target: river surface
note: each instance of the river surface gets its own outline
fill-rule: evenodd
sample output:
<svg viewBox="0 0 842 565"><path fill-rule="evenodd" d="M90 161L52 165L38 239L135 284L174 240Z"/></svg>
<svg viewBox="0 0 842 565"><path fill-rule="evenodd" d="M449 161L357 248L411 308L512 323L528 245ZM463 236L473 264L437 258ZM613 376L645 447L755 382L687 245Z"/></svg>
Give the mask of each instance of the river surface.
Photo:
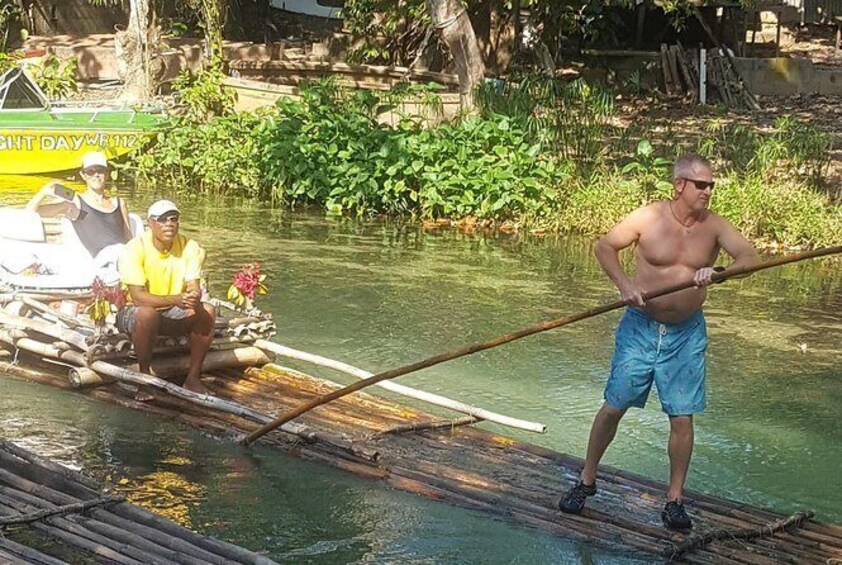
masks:
<svg viewBox="0 0 842 565"><path fill-rule="evenodd" d="M220 199L176 197L183 209L182 231L207 248L211 290L224 293L233 271L248 261L261 260L271 292L258 305L277 316L280 342L377 372L616 299L616 293L592 256L592 241L583 237L472 236L452 230L426 232L414 224L326 219L321 214L272 210ZM132 499L189 527L265 553L282 562L313 563L628 563L636 560L626 553L566 540L386 488L330 468L262 448L247 450L163 419L96 402L81 395L4 377L0 382L0 435L112 484ZM842 273L837 262L813 262L775 269L712 289L706 309L711 340L708 359L708 410L697 418L696 447L687 487L787 513L809 507L823 520L842 522L842 423ZM399 382L550 426L546 435L490 428L563 452L582 456L594 412L599 408L620 313L614 312L403 377ZM667 479L666 439L669 425L654 394L645 410L630 410L604 463L662 480ZM44 179L0 178L0 204L22 205ZM147 192L123 190L133 210L143 211L156 196ZM313 374L347 383L341 375L298 364Z"/></svg>

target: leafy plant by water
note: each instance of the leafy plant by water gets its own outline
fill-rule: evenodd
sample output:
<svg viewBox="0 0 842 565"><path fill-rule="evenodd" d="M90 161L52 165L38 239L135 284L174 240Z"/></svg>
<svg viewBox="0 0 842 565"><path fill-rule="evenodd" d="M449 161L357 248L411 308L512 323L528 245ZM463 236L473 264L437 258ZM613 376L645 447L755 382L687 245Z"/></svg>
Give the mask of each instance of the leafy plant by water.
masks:
<svg viewBox="0 0 842 565"><path fill-rule="evenodd" d="M302 87L300 99L282 98L275 107L252 113L209 115L202 105L174 119L172 127L158 135L157 143L134 159L140 174L149 181L205 193L236 194L291 206L320 206L332 215L385 215L456 219L467 218L554 230L601 234L638 205L672 196L671 165L682 146L667 131L642 140L610 124L612 105L609 91L597 92L581 81L572 86L537 84L520 85L504 94L486 92L482 114L429 127L419 117L400 110L409 97L430 96L431 90L409 87L388 93L347 90L328 80ZM718 186L712 206L751 237L773 239L790 246L832 244L842 230L842 209L811 188L811 177L826 168L828 140L807 123L781 119L772 133L762 135L747 127L711 125L708 133L697 142L700 149L716 161ZM213 79L185 87L184 100L214 99ZM545 101L555 99L554 106L542 106L530 98L533 87ZM581 123L561 114L561 106L580 118Z"/></svg>
<svg viewBox="0 0 842 565"><path fill-rule="evenodd" d="M561 158L574 161L580 165L592 166L603 158L608 149L604 141L615 133L610 119L614 112L613 93L603 87L591 85L582 79L577 79L567 83L540 75L527 75L517 79L506 81L501 87L495 83L486 83L480 87L477 99L483 115L487 118L495 114L502 114L514 120L536 141L557 152Z"/></svg>

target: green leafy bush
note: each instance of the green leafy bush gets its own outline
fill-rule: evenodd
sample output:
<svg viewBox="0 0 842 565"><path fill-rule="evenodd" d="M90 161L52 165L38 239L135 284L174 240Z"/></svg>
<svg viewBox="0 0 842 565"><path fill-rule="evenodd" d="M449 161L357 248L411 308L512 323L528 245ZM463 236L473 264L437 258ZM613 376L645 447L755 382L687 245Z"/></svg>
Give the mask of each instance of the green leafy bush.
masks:
<svg viewBox="0 0 842 565"><path fill-rule="evenodd" d="M76 78L77 57L61 59L51 54L46 56L37 64L30 67L30 72L38 85L49 99L58 99L67 97L72 93L78 92L78 84Z"/></svg>
<svg viewBox="0 0 842 565"><path fill-rule="evenodd" d="M506 100L491 100L482 114L431 127L398 111L412 89L386 93L347 90L328 80L301 88L301 99L282 98L275 107L256 113L209 115L202 104L174 119L169 129L160 133L156 144L134 159L141 174L149 181L203 192L242 195L291 206L321 206L330 214L370 215L381 214L453 219L472 218L599 235L640 204L671 197L670 168L682 146L662 139L638 139L634 149L632 137L618 135L609 122L607 101L593 102L584 84L575 85L564 101L571 113L590 123L578 130L569 116L536 121L529 116L545 116L550 110L539 109L519 90ZM842 209L811 189L809 176L827 160L827 138L804 123L783 120L772 135L762 136L747 128L712 128L698 144L722 166L712 206L750 237L774 239L789 246L827 244L842 231ZM729 146L718 143L730 134L737 140ZM385 112L398 113L396 121L384 119ZM584 140L572 140L577 131ZM594 103L595 109L579 108Z"/></svg>
<svg viewBox="0 0 842 565"><path fill-rule="evenodd" d="M232 89L223 86L222 79L226 76L220 71L213 68L199 70L195 75L187 71L182 72L173 83L172 87L179 101L178 113L186 118L188 123L203 123L215 117L233 114L235 95Z"/></svg>

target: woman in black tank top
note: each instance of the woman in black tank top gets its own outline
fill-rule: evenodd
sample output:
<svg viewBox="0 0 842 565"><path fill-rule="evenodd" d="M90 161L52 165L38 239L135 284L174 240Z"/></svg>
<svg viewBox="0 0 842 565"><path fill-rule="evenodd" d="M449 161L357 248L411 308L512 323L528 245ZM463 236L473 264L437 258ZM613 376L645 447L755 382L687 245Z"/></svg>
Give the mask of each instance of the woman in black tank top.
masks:
<svg viewBox="0 0 842 565"><path fill-rule="evenodd" d="M118 198L105 195L108 166L105 155L100 152L89 152L83 158L83 164L80 175L86 184L87 190L80 195L56 182L51 182L35 195L27 205L27 209L34 211L45 217L64 215L70 219L81 242L94 258L103 249L111 245L126 243L131 237L127 206ZM47 197L58 197L64 202L44 205L40 202Z"/></svg>
<svg viewBox="0 0 842 565"><path fill-rule="evenodd" d="M91 254L95 256L103 249L111 245L126 243L131 235L126 207L116 196L112 198L105 195L106 181L108 170L107 162L104 153L90 153L85 155L81 172L82 179L86 182L87 190L82 194L74 198L74 203L78 203L79 215L72 221L78 237Z"/></svg>
<svg viewBox="0 0 842 565"><path fill-rule="evenodd" d="M121 209L121 203L118 197L113 198L115 206L111 212L104 212L88 204L84 197L80 197L80 214L73 222L74 228L80 240L92 256L96 256L102 249L111 245L126 243L126 226Z"/></svg>

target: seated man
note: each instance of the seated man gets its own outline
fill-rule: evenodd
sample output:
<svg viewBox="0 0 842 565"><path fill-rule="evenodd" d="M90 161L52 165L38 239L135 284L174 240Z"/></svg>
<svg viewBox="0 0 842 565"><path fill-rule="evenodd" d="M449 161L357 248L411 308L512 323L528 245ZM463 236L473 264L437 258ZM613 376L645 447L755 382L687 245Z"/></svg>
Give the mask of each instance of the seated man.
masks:
<svg viewBox="0 0 842 565"><path fill-rule="evenodd" d="M86 184L86 191L79 195L57 182L50 182L31 198L26 207L27 210L36 212L43 217L53 217L63 215L71 221L78 238L94 259L95 266L101 270L98 276L108 283L116 282L116 271L114 267L122 247L132 236L127 207L125 201L116 196L110 196L106 190L106 182L108 174L108 164L105 154L101 152L90 152L84 155L80 175ZM49 197L57 198L61 201L48 204L42 202Z"/></svg>
<svg viewBox="0 0 842 565"><path fill-rule="evenodd" d="M154 345L159 334L174 336L188 335L190 351L190 366L183 386L189 390L204 394L208 392L200 381L202 365L214 337L215 310L211 304L201 302L200 273L204 259L204 252L196 242L179 234L180 211L172 201L160 200L150 206L148 213L149 230L129 241L118 263L123 283L128 287L131 303L118 312L117 328L131 336L141 373L151 374L150 367ZM150 401L152 396L141 387L135 396L138 401Z"/></svg>

